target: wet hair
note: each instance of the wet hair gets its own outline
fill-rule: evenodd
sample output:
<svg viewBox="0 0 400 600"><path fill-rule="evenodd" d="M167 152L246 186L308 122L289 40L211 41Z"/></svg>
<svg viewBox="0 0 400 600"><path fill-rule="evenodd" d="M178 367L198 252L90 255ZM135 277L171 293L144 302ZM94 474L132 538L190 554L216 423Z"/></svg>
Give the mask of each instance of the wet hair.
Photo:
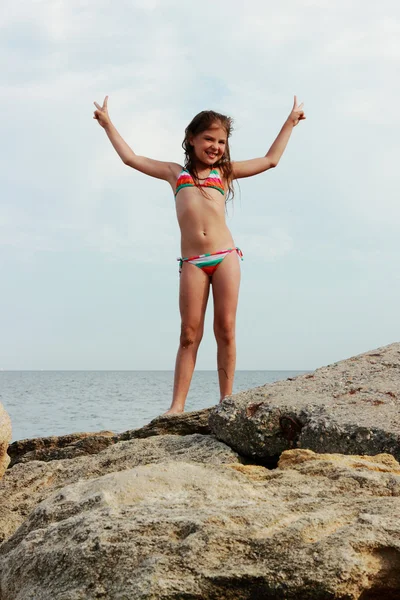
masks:
<svg viewBox="0 0 400 600"><path fill-rule="evenodd" d="M229 117L211 110L199 112L185 129L185 137L182 145L185 155L185 168L189 171L192 176L194 183L205 196L206 194L204 188L200 187L199 180L196 170L195 163L196 158L194 148L190 143L190 138L195 136L217 125L225 129L227 137L224 154L218 162L214 163L213 168L218 167L222 173L223 177L227 183L228 189L226 200L232 199L234 195L231 158L230 157L229 140L233 127L233 119Z"/></svg>

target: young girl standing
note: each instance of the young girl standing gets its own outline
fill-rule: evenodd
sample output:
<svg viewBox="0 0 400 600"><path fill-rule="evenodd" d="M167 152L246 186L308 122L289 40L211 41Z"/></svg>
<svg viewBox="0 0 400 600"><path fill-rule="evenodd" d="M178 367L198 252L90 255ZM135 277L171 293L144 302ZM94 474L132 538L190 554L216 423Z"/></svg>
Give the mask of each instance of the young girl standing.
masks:
<svg viewBox="0 0 400 600"><path fill-rule="evenodd" d="M226 223L225 205L229 196L233 194L232 184L234 180L255 175L277 166L288 142L294 126L305 118L303 104L298 105L295 95L293 108L274 142L264 157L235 162L230 159L229 140L233 121L228 117L213 111L204 111L195 116L185 131L185 137L182 145L185 153L185 167L176 163L159 161L136 155L116 130L109 117L107 105L108 95L101 106L95 102L94 117L104 129L117 153L125 164L145 174L167 181L171 186L175 196L177 217L181 232L181 256L179 260L180 282L179 304L181 317L181 335L176 361L172 404L166 414L182 413L193 374L198 349L202 338L206 308L211 284L214 304L214 332L217 344L217 365L221 400L232 393L236 359L235 327L240 279L240 249L236 247Z"/></svg>

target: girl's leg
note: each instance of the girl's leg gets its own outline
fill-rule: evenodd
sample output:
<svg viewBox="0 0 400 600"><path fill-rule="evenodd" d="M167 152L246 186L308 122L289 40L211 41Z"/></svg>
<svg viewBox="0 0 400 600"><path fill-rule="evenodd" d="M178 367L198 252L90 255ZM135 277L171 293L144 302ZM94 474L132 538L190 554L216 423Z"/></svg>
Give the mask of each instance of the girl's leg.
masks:
<svg viewBox="0 0 400 600"><path fill-rule="evenodd" d="M236 364L236 344L235 337L236 315L240 282L240 266L237 254L235 251L226 256L213 275L212 280L214 307L214 331L217 343L217 361L220 392L220 400L232 393L235 368Z"/></svg>
<svg viewBox="0 0 400 600"><path fill-rule="evenodd" d="M198 267L189 263L184 263L180 277L180 284L179 303L181 318L181 330L180 343L176 360L173 397L171 408L164 414L180 413L184 411L184 407L195 365L198 348L202 338L204 326L204 321L210 286L209 277Z"/></svg>

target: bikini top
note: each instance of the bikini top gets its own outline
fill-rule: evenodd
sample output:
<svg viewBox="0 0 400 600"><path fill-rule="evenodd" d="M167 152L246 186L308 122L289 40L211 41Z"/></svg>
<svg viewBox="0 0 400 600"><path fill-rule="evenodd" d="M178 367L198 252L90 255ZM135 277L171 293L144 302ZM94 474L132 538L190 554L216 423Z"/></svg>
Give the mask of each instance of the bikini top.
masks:
<svg viewBox="0 0 400 600"><path fill-rule="evenodd" d="M210 173L208 177L204 179L200 179L199 182L200 187L210 188L217 189L224 196L225 192L223 184L217 169L211 169ZM175 197L182 188L189 187L196 187L194 182L191 173L186 169L184 167L177 179L176 186Z"/></svg>

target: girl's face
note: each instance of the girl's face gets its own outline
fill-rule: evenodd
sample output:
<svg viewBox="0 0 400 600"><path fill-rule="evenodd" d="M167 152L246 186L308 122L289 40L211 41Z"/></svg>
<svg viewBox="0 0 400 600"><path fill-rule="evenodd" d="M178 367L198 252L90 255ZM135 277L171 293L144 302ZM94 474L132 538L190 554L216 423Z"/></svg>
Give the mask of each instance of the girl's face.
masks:
<svg viewBox="0 0 400 600"><path fill-rule="evenodd" d="M218 123L216 123L208 129L190 138L190 143L194 149L195 155L197 160L204 165L211 166L219 161L224 154L227 141L227 131Z"/></svg>

